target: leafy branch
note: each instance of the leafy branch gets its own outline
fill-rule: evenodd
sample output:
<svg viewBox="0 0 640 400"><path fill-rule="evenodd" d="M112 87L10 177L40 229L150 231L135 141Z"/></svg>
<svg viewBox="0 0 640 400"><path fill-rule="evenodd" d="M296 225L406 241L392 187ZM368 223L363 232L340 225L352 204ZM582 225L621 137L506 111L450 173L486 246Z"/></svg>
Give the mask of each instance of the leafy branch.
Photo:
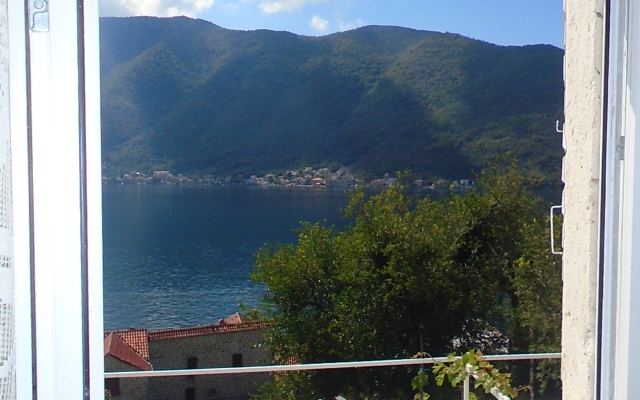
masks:
<svg viewBox="0 0 640 400"><path fill-rule="evenodd" d="M474 389L481 388L487 393L498 391L504 395L513 398L517 397L519 391L530 389L526 386L514 387L511 386L511 373L501 372L490 363L482 358L482 353L471 349L460 357L450 354L446 362L438 362L433 366L432 371L435 381L438 386L442 386L446 379L453 388L460 387L468 377L474 377ZM428 400L430 396L423 391L428 382L428 375L424 370L420 370L419 374L411 381L412 387L417 392L414 397L415 400ZM470 393L470 399L478 400L474 393Z"/></svg>

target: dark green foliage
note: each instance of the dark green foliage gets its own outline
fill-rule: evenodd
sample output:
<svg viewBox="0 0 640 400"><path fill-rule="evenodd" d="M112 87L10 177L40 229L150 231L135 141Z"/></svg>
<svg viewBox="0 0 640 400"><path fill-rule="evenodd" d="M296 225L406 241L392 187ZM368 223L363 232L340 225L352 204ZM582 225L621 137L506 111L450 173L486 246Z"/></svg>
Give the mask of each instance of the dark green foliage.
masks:
<svg viewBox="0 0 640 400"><path fill-rule="evenodd" d="M454 354L449 354L447 362L438 362L432 368L432 372L437 385L442 386L445 382L445 378L454 389L459 387L463 390L465 379L468 378L473 379L473 386L469 386L471 400L478 400L475 392L480 388L488 395L495 387L501 394L510 398L516 398L520 392L529 388L523 387L513 387L511 383L511 374L500 371L491 364L482 358L482 353L470 350L456 358ZM423 371L417 375L412 382L412 387L418 392L413 398L417 400L428 400L428 396L424 395L423 390L428 382L426 372Z"/></svg>
<svg viewBox="0 0 640 400"><path fill-rule="evenodd" d="M559 331L562 321L562 300L560 294L562 290L562 278L561 257L552 254L549 250L548 217L543 217L526 224L522 229L528 238L521 258L514 262L512 276L512 291L518 295L511 314L513 322L510 326L511 348L513 352L530 353L559 352L561 347ZM519 370L523 382L529 381L535 390L542 392L549 391L553 392L560 388L560 364L558 360L538 361L529 366L529 371ZM556 226L561 226L560 217L557 217ZM560 243L559 235L555 238L556 243ZM532 374L536 379L531 381Z"/></svg>
<svg viewBox="0 0 640 400"><path fill-rule="evenodd" d="M472 170L478 170L494 156L508 150L519 156L525 166L552 181L558 180L561 154L560 136L554 133L554 121L562 117L562 50L548 46L502 47L454 35L392 27L368 27L317 38L270 31L230 31L202 21L183 18L136 18L101 18L102 118L104 159L110 166L148 171L156 166L168 166L181 173L255 174L311 165L345 165L366 176L380 176L387 172L409 169L429 180L438 177L453 179L469 177Z"/></svg>
<svg viewBox="0 0 640 400"><path fill-rule="evenodd" d="M499 330L511 338L511 351L556 350L559 337L560 265L548 255L548 237L539 222L544 220L538 201L529 193L529 183L512 164L504 167L490 167L478 177L479 190L438 200L412 198L400 184L366 200L362 192L354 194L347 211L355 220L352 226L340 232L325 226L304 224L300 230L297 244L263 248L257 255L254 279L266 283L265 314L274 324L267 337L276 361L293 357L303 363L408 358L422 352L437 356L476 348L489 353L506 347L504 340L486 335ZM388 399L412 397L410 383L416 372L408 368L381 368L366 370L325 371L296 376L305 386L294 385L297 390L307 390L307 395L298 398L328 398L340 394L349 394L348 399ZM264 390L287 391L291 384L284 375Z"/></svg>

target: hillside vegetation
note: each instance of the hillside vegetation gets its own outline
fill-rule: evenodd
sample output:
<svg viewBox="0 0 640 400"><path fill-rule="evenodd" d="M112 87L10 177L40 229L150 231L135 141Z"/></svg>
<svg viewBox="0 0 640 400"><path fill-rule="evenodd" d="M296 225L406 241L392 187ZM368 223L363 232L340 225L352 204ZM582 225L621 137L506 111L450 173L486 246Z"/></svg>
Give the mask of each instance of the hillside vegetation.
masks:
<svg viewBox="0 0 640 400"><path fill-rule="evenodd" d="M509 151L518 157L522 165L552 181L558 181L562 154L560 135L554 132L554 121L563 117L562 50L549 45L502 47L456 35L392 27L372 26L321 37L304 37L285 32L227 30L205 21L185 18L101 18L102 127L105 174L113 175L134 169L147 173L158 168L186 174L249 175L310 166L348 166L355 172L371 177L408 168L424 179L468 177L499 154Z"/></svg>

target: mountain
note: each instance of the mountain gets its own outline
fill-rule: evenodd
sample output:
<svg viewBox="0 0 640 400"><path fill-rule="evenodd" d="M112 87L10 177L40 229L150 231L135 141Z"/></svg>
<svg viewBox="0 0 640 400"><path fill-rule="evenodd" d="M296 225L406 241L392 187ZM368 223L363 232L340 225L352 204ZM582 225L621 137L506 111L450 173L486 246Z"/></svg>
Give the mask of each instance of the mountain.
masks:
<svg viewBox="0 0 640 400"><path fill-rule="evenodd" d="M346 166L368 177L408 169L426 179L468 177L496 156L510 150L528 168L551 180L558 181L562 155L561 136L554 131L555 121L563 116L562 50L546 45L503 47L457 35L384 26L371 26L320 37L304 37L285 32L228 30L205 21L186 18L129 17L100 19L103 157L106 174L117 174L134 169L144 172L169 168L172 172L246 176L308 166Z"/></svg>

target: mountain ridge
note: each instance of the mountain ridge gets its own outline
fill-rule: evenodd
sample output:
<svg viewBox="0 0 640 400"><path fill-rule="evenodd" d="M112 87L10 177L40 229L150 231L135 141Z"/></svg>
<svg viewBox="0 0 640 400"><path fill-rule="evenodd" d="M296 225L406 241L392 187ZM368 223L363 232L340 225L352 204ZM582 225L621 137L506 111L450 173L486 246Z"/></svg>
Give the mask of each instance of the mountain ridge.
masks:
<svg viewBox="0 0 640 400"><path fill-rule="evenodd" d="M320 37L299 36L291 33L264 30L235 32L205 21L186 18L101 18L101 37L103 157L106 175L138 170L170 169L176 172L225 175L265 173L310 165L345 165L360 173L373 176L410 168L422 178L458 178L482 167L495 156L508 151L519 157L526 167L551 181L558 180L562 154L561 139L553 129L554 120L562 118L562 50L549 45L499 46L453 34L384 26L371 26Z"/></svg>

